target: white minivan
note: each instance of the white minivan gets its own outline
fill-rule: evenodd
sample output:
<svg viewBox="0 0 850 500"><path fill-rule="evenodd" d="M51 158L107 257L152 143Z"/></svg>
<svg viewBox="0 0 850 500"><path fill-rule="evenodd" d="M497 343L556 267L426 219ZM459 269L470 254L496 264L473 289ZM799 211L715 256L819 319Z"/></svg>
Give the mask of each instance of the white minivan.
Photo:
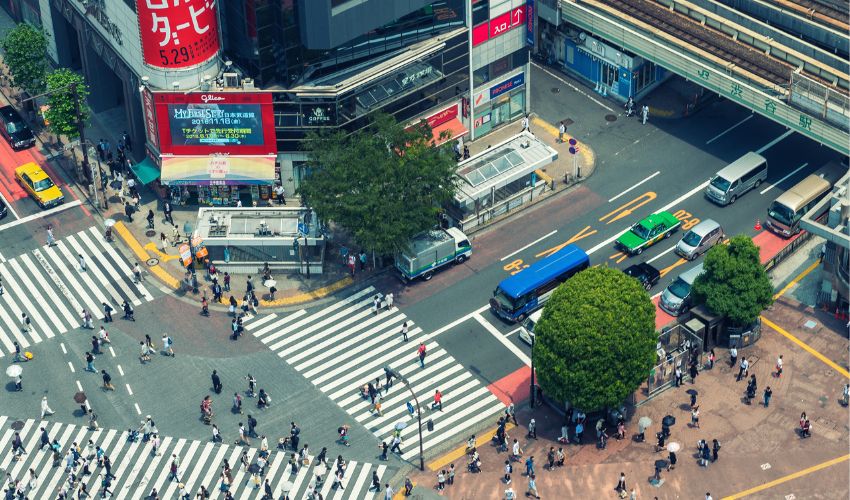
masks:
<svg viewBox="0 0 850 500"><path fill-rule="evenodd" d="M757 187L766 180L768 171L767 160L762 156L753 152L749 152L717 173L711 180L705 191L706 197L718 204L723 205L731 204L748 191Z"/></svg>

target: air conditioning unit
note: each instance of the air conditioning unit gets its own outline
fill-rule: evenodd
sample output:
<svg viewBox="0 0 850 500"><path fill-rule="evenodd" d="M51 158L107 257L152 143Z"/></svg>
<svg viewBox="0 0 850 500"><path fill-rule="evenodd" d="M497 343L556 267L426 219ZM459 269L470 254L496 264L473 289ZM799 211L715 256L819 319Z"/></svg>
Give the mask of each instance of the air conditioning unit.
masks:
<svg viewBox="0 0 850 500"><path fill-rule="evenodd" d="M238 73L223 73L224 83L224 88L237 88L240 86L239 77Z"/></svg>
<svg viewBox="0 0 850 500"><path fill-rule="evenodd" d="M246 90L253 89L255 88L254 81L254 80L250 78L247 78L243 80L242 84L242 88Z"/></svg>

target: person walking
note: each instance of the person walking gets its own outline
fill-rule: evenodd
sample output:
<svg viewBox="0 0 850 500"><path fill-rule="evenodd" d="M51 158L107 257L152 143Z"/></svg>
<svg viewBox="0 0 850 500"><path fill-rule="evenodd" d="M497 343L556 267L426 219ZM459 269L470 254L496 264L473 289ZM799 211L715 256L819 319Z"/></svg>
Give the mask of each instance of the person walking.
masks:
<svg viewBox="0 0 850 500"><path fill-rule="evenodd" d="M125 202L124 209L125 216L127 217L128 221L128 222L132 223L133 221L132 215L134 211L133 206L132 206L130 201L129 200Z"/></svg>
<svg viewBox="0 0 850 500"><path fill-rule="evenodd" d="M21 327L23 332L32 333L33 329L31 321L29 317L26 313L22 313L21 318Z"/></svg>
<svg viewBox="0 0 850 500"><path fill-rule="evenodd" d="M89 352L86 352L85 355L86 366L85 371L91 372L94 373L98 373L98 372L93 363L95 359L94 355Z"/></svg>
<svg viewBox="0 0 850 500"><path fill-rule="evenodd" d="M47 396L43 396L41 400L41 405L40 403L41 411L41 419L44 419L45 415L53 415L55 412L49 407L48 403ZM43 433L42 438L42 442L45 435ZM44 428L41 429L44 431Z"/></svg>
<svg viewBox="0 0 850 500"><path fill-rule="evenodd" d="M783 367L783 355L779 355L776 362L775 370L775 377L777 378L781 378Z"/></svg>
<svg viewBox="0 0 850 500"><path fill-rule="evenodd" d="M83 272L87 271L87 267L85 258L82 254L78 254L78 258L79 266L80 271Z"/></svg>
<svg viewBox="0 0 850 500"><path fill-rule="evenodd" d="M748 373L749 363L747 357L743 358L740 365L738 374L736 380L736 381L740 381L743 377L746 377Z"/></svg>
<svg viewBox="0 0 850 500"><path fill-rule="evenodd" d="M709 369L713 369L716 360L716 356L713 348L712 348L709 353L709 359L708 357L709 363Z"/></svg>
<svg viewBox="0 0 850 500"><path fill-rule="evenodd" d="M396 434L393 438L392 443L390 448L390 452L395 452L399 454L400 455L404 454L403 453L400 447L402 443L402 439L401 439L400 435Z"/></svg>
<svg viewBox="0 0 850 500"><path fill-rule="evenodd" d="M700 428L699 421L699 406L694 406L691 411L691 426L694 428Z"/></svg>
<svg viewBox="0 0 850 500"><path fill-rule="evenodd" d="M46 235L47 233L46 239L48 247L51 247L56 245L56 243L53 231L52 225L48 225L46 231Z"/></svg>
<svg viewBox="0 0 850 500"><path fill-rule="evenodd" d="M730 367L734 367L736 365L737 361L738 353L736 347L733 345L729 352L730 358Z"/></svg>
<svg viewBox="0 0 850 500"><path fill-rule="evenodd" d="M530 122L529 115L527 114L522 118L521 123L522 131L530 131L529 126L530 128Z"/></svg>
<svg viewBox="0 0 850 500"><path fill-rule="evenodd" d="M103 382L103 387L105 390L109 390L114 391L115 389L112 383L111 382L111 377L105 369L102 369L101 371Z"/></svg>
<svg viewBox="0 0 850 500"><path fill-rule="evenodd" d="M772 390L769 385L764 389L763 396L763 403L765 408L769 407L769 404L772 397Z"/></svg>
<svg viewBox="0 0 850 500"><path fill-rule="evenodd" d="M163 205L164 217L165 221L172 225L175 225L172 216L172 207L170 201L166 200Z"/></svg>
<svg viewBox="0 0 850 500"><path fill-rule="evenodd" d="M536 484L536 479L534 475L530 475L529 478L528 486L526 494L528 496L534 497L536 499L541 499L537 489Z"/></svg>
<svg viewBox="0 0 850 500"><path fill-rule="evenodd" d="M211 377L212 385L213 389L216 394L220 394L222 392L223 386L220 379L219 375L217 374L217 370L213 370Z"/></svg>
<svg viewBox="0 0 850 500"><path fill-rule="evenodd" d="M91 314L87 309L83 309L81 312L82 323L82 327L88 329L93 329L93 318Z"/></svg>
<svg viewBox="0 0 850 500"><path fill-rule="evenodd" d="M360 271L365 271L367 266L368 259L367 255L365 251L361 249L358 258L360 265Z"/></svg>
<svg viewBox="0 0 850 500"><path fill-rule="evenodd" d="M223 442L222 437L220 433L220 431L216 424L212 424L211 429L212 435L212 439L213 443L218 442L220 443Z"/></svg>
<svg viewBox="0 0 850 500"><path fill-rule="evenodd" d="M683 373L680 367L681 366L676 366L674 374L675 378L675 387L680 387L682 384L683 377Z"/></svg>
<svg viewBox="0 0 850 500"><path fill-rule="evenodd" d="M176 356L173 350L173 340L167 333L163 333L162 337L163 349L164 354L172 357Z"/></svg>
<svg viewBox="0 0 850 500"><path fill-rule="evenodd" d="M401 327L401 331L404 343L408 341L408 335L409 329L407 321L404 321Z"/></svg>
<svg viewBox="0 0 850 500"><path fill-rule="evenodd" d="M425 368L426 347L424 343L420 343L419 347L418 348L418 354L421 368Z"/></svg>
<svg viewBox="0 0 850 500"><path fill-rule="evenodd" d="M718 440L717 439L713 439L712 448L712 462L716 462L718 459L719 449L720 451L721 446Z"/></svg>
<svg viewBox="0 0 850 500"><path fill-rule="evenodd" d="M646 124L648 118L649 112L649 106L645 104L642 108L642 112L641 116L642 124Z"/></svg>
<svg viewBox="0 0 850 500"><path fill-rule="evenodd" d="M438 409L442 412L443 411L442 404L442 394L438 388L435 392L434 396L434 400L431 406L431 409Z"/></svg>
<svg viewBox="0 0 850 500"><path fill-rule="evenodd" d="M619 476L618 483L616 487L616 490L618 493L627 491L626 481L624 472L621 472Z"/></svg>
<svg viewBox="0 0 850 500"><path fill-rule="evenodd" d="M102 302L102 304L104 312L104 322L111 322L113 321L112 314L113 309L110 305L105 302Z"/></svg>
<svg viewBox="0 0 850 500"><path fill-rule="evenodd" d="M566 127L564 121L560 121L558 129L558 138L557 142L559 143L563 143L564 142L564 138L566 131Z"/></svg>
<svg viewBox="0 0 850 500"><path fill-rule="evenodd" d="M388 293L385 297L385 309L390 312L393 308L394 297L393 293Z"/></svg>

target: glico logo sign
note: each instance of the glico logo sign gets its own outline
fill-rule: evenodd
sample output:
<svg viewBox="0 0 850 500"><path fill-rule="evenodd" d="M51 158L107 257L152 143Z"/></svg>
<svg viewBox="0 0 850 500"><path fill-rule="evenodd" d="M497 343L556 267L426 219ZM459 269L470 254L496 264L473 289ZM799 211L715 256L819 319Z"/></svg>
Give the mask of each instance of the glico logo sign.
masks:
<svg viewBox="0 0 850 500"><path fill-rule="evenodd" d="M225 99L224 97L208 94L202 94L201 97L201 101L205 103L208 103L212 101L224 101Z"/></svg>

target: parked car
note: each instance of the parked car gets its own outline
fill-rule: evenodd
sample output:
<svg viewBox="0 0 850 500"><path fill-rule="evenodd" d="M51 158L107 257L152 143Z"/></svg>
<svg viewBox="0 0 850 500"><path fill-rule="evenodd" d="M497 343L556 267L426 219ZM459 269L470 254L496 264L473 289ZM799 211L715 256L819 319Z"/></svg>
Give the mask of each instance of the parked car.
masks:
<svg viewBox="0 0 850 500"><path fill-rule="evenodd" d="M0 132L14 150L26 149L35 145L36 140L34 135L31 130L14 107L8 105L0 108Z"/></svg>
<svg viewBox="0 0 850 500"><path fill-rule="evenodd" d="M700 255L706 252L715 245L723 241L725 237L723 230L719 223L711 219L707 219L702 221L688 231L684 235L677 245L675 252L688 260L694 260Z"/></svg>
<svg viewBox="0 0 850 500"><path fill-rule="evenodd" d="M657 284L660 278L660 272L655 268L649 264L644 262L630 266L624 270L624 273L638 280L644 288L648 291L656 284Z"/></svg>
<svg viewBox="0 0 850 500"><path fill-rule="evenodd" d="M15 173L15 178L38 204L42 208L49 208L60 204L64 202L64 195L61 190L38 164L30 162L16 168Z"/></svg>
<svg viewBox="0 0 850 500"><path fill-rule="evenodd" d="M625 233L618 238L616 243L619 248L631 255L638 255L642 253L644 249L654 244L663 239L667 238L676 230L680 227L681 221L679 220L669 212L663 211L649 216L643 219L633 226Z"/></svg>

